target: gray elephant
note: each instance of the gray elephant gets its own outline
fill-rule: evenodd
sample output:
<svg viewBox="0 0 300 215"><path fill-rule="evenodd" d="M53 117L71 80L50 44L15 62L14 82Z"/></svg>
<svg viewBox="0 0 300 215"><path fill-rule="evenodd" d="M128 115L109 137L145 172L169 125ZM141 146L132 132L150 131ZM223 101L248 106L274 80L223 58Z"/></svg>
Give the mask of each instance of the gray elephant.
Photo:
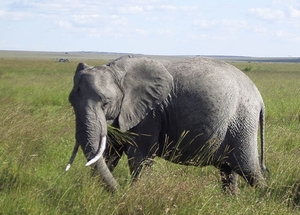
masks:
<svg viewBox="0 0 300 215"><path fill-rule="evenodd" d="M235 193L237 189L237 178L239 174L252 186L265 183L263 173L267 170L264 163L264 114L265 110L263 100L257 88L245 74L236 68L224 62L212 59L199 57L185 59L178 61L167 61L134 56L125 56L105 65L95 67L91 67L83 63L78 65L74 79L74 86L70 94L69 99L74 109L76 117L76 143L67 170L69 169L78 149L80 145L88 162L87 166L92 165L112 190L117 189L118 184L111 173L117 164L123 153L127 154L129 166L133 179L138 179L143 166L151 164L154 158L158 156L178 164L199 166L212 165L220 170L223 190ZM121 145L111 143L107 148L107 124L125 131L131 131L134 135L134 144L125 142ZM259 157L257 145L257 138L260 126L261 152Z"/></svg>

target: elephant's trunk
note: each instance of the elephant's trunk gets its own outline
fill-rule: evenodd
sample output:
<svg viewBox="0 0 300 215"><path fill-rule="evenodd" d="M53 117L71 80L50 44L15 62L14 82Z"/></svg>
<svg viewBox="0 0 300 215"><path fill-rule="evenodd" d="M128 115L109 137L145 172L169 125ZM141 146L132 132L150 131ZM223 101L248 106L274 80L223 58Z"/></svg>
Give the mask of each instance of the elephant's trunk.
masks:
<svg viewBox="0 0 300 215"><path fill-rule="evenodd" d="M98 174L99 172L100 176L103 180L108 186L111 191L114 192L117 190L118 186L119 186L117 182L114 178L105 161L103 157L103 154L106 148L106 140L107 140L106 136L104 136L101 138L101 142L98 151L93 158L92 158L87 162L85 166L89 166L94 164L94 169Z"/></svg>
<svg viewBox="0 0 300 215"><path fill-rule="evenodd" d="M80 115L76 117L76 143L74 147L73 152L68 165L67 164L66 171L70 168L73 161L76 155L79 145L80 145L87 160L86 166L93 166L94 172L98 174L108 186L111 191L116 191L118 184L114 178L107 165L103 157L103 154L106 148L107 134L107 128L105 122L105 115L98 111L96 115L91 114L86 111L81 111L85 113Z"/></svg>
<svg viewBox="0 0 300 215"><path fill-rule="evenodd" d="M118 182L117 182L108 168L108 167L105 161L103 156L101 156L97 162L95 168L95 169L100 175L103 180L110 190L113 192L117 191L117 190L119 186Z"/></svg>

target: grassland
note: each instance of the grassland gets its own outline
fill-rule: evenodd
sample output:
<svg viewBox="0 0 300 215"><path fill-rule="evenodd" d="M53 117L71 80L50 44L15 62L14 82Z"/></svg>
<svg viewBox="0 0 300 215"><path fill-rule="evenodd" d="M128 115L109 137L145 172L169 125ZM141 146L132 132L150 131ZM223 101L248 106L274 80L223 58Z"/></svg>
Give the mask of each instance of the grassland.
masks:
<svg viewBox="0 0 300 215"><path fill-rule="evenodd" d="M267 165L271 172L271 176L266 189L255 189L250 187L240 178L239 183L240 192L237 197L227 196L221 193L220 180L218 171L211 167L199 168L176 165L157 158L153 170L145 173L140 181L131 187L126 158L122 158L121 162L114 172L115 177L121 185L120 191L113 195L107 192L98 180L90 177L89 169L84 167L85 162L81 152L77 157L70 171L65 174L64 169L70 155L74 140L74 117L72 109L68 102L68 94L71 89L74 71L80 58L73 59L68 63L58 63L55 59L36 58L18 58L0 59L0 214L117 214L121 215L130 214L300 214L300 101L299 97L300 89L300 64L272 63L246 63L240 62L231 64L245 71L261 91L267 107L266 126L266 153ZM91 65L102 65L103 60L84 59Z"/></svg>

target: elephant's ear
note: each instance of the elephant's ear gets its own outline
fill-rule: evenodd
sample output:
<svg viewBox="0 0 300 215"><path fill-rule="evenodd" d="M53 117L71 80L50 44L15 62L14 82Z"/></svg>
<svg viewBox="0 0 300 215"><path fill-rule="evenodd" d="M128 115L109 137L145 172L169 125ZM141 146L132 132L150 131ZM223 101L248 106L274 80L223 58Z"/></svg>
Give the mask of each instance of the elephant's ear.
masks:
<svg viewBox="0 0 300 215"><path fill-rule="evenodd" d="M173 78L164 66L158 61L146 58L128 58L125 69L126 71L123 81L124 96L119 117L119 125L122 130L128 130L133 127L137 125L148 113L155 108L165 100L169 94L172 89L173 83Z"/></svg>

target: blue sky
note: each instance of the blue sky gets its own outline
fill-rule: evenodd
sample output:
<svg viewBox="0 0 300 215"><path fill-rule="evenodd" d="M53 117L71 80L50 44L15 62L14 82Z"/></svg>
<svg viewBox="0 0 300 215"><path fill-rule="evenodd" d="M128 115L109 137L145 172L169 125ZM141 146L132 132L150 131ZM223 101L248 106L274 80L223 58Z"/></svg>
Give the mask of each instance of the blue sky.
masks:
<svg viewBox="0 0 300 215"><path fill-rule="evenodd" d="M64 51L92 51L115 52L167 55L228 55L251 56L279 56L284 57L289 56L300 57L300 0L255 0L247 1L227 0L196 1L188 0L183 1L175 0L82 0L0 0L0 50Z"/></svg>

